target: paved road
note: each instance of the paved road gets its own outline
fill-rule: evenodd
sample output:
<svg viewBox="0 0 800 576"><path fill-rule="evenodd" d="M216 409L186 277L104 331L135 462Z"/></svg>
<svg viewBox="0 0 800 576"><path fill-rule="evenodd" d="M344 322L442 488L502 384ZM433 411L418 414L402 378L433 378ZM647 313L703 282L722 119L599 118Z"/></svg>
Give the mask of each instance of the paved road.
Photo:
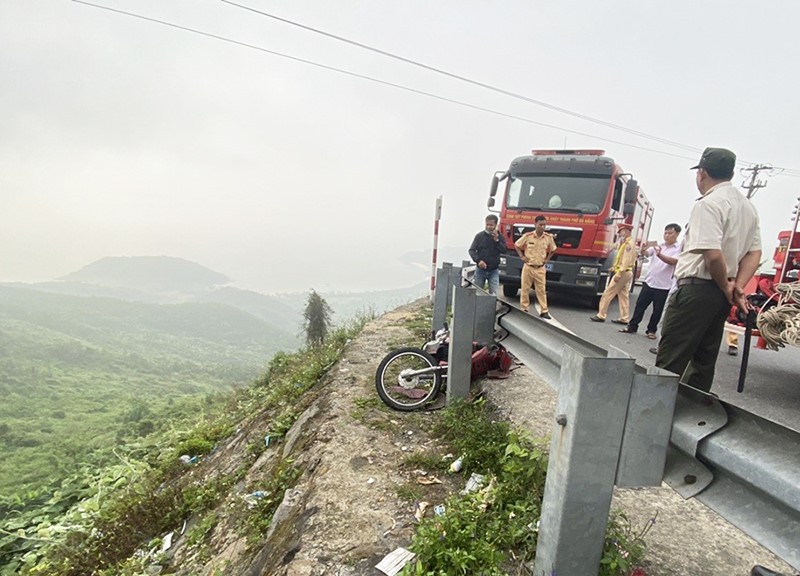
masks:
<svg viewBox="0 0 800 576"><path fill-rule="evenodd" d="M717 364L715 380L712 389L722 400L793 429L800 431L800 348L786 347L776 352L758 349L753 346L751 350L744 389L742 394L736 392L741 364L741 356L733 357L727 355L727 346L723 345ZM620 333L621 326L610 322L596 323L589 320L596 310L565 296L549 295L550 312L554 320L581 337L604 348L615 346L634 356L641 366L654 366L655 356L648 351L657 343L644 335L644 327L640 325L640 333L635 335ZM618 308L615 300L609 309L609 319L618 317ZM631 312L634 307L639 287L631 297ZM647 321L651 308L647 310L643 324ZM518 301L514 298L510 303L518 305ZM740 348L744 341L743 336L740 340Z"/></svg>

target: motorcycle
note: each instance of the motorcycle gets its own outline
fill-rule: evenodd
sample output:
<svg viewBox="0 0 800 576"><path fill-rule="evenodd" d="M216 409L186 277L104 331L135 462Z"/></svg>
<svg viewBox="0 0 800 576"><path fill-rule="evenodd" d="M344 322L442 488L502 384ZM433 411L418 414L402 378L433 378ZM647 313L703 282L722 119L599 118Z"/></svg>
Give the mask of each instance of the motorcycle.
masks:
<svg viewBox="0 0 800 576"><path fill-rule="evenodd" d="M376 389L382 401L395 410L404 411L412 411L420 408L434 400L441 390L443 381L447 376L447 357L449 345L449 330L447 326L437 331L433 339L424 344L422 348L406 347L394 350L385 356L378 366L375 378Z"/></svg>
<svg viewBox="0 0 800 576"><path fill-rule="evenodd" d="M385 356L378 366L375 377L375 383L378 394L382 401L393 409L401 411L411 411L419 409L433 401L439 393L448 375L449 329L446 324L441 330L437 331L433 339L424 344L422 348L406 347L394 350ZM471 361L471 378L486 375L491 369L507 373L511 369L512 359L502 345L486 346L473 342L473 351Z"/></svg>

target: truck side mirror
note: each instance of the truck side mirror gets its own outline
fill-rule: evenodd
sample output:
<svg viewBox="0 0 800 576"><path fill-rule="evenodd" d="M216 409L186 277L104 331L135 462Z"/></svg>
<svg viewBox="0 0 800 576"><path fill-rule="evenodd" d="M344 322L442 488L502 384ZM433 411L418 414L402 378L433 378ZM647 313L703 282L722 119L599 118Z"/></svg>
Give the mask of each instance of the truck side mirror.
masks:
<svg viewBox="0 0 800 576"><path fill-rule="evenodd" d="M635 203L637 198L638 192L638 182L634 179L630 179L627 183L625 191L625 204L631 203Z"/></svg>
<svg viewBox="0 0 800 576"><path fill-rule="evenodd" d="M489 195L491 200L495 196L496 196L499 184L499 180L497 176L498 175L494 175L491 182Z"/></svg>
<svg viewBox="0 0 800 576"><path fill-rule="evenodd" d="M635 213L635 204L633 203L625 203L623 207L623 213L625 216L632 215Z"/></svg>
<svg viewBox="0 0 800 576"><path fill-rule="evenodd" d="M496 198L490 197L487 202L487 206L488 208L492 208L495 204L495 199Z"/></svg>

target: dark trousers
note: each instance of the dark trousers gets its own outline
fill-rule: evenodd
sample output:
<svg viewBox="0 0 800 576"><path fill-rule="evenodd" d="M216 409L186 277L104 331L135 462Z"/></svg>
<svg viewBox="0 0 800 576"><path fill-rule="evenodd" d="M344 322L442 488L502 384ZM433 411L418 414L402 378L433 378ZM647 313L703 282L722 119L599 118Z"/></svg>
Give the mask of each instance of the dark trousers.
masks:
<svg viewBox="0 0 800 576"><path fill-rule="evenodd" d="M637 300L633 315L628 324L628 330L632 332L637 331L648 306L652 303L653 310L648 323L647 329L647 333L656 333L664 308L669 293L669 289L653 289L643 282Z"/></svg>
<svg viewBox="0 0 800 576"><path fill-rule="evenodd" d="M711 389L725 321L730 311L730 306L723 292L714 284L692 284L679 287L670 299L663 327L655 366L681 375L681 382L707 392Z"/></svg>

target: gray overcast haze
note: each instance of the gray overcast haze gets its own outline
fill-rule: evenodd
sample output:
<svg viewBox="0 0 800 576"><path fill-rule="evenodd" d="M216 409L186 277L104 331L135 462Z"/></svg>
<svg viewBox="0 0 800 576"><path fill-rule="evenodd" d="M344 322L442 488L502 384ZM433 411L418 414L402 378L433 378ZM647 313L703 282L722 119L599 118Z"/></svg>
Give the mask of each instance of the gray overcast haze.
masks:
<svg viewBox="0 0 800 576"><path fill-rule="evenodd" d="M483 89L214 0L106 0L103 4L274 51L553 126L549 128L439 100L186 31L63 0L1 0L0 17L0 281L54 280L104 256L169 255L195 261L231 277L237 286L268 292L306 290L360 290L405 286L428 279L435 197L444 196L439 247L466 247L482 225L491 175L533 148L602 148L637 178L656 208L652 238L671 220L684 224L697 194L691 167L705 145L734 149L742 163L767 163L792 170L771 176L754 198L762 219L765 254L770 257L778 230L788 227L800 186L799 90L798 81L800 3L788 0L760 3L736 0L610 1L308 1L236 0L243 4L525 96L692 147L687 150L639 137ZM424 251L416 274L398 262L409 251Z"/></svg>

